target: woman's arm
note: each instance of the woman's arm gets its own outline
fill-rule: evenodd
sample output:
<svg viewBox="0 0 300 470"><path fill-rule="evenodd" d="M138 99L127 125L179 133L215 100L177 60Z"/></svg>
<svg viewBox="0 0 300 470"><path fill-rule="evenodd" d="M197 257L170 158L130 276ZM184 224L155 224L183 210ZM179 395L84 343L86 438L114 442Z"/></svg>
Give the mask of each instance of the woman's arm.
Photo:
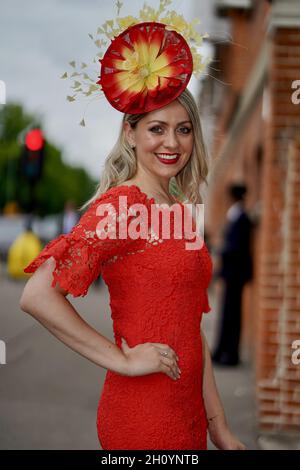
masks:
<svg viewBox="0 0 300 470"><path fill-rule="evenodd" d="M114 344L90 326L77 312L71 304L66 298L67 292L61 289L57 284L55 288L51 287L52 273L56 263L52 257L42 264L39 268L27 282L20 300L20 306L23 311L30 314L36 319L61 341L72 349L96 364L118 373L126 375L126 358L122 351Z"/></svg>
<svg viewBox="0 0 300 470"><path fill-rule="evenodd" d="M213 443L218 449L229 450L245 450L245 446L232 434L228 427L224 411L217 388L214 376L210 352L204 333L201 331L203 346L203 396L206 413L208 421L208 430L210 438Z"/></svg>
<svg viewBox="0 0 300 470"><path fill-rule="evenodd" d="M69 301L65 298L68 292L58 286L52 287L52 275L55 265L55 261L52 257L42 263L26 284L20 302L20 306L22 310L30 314L44 326L56 337L72 349L99 366L125 376L132 376L145 375L158 372L162 372L175 380L178 376L178 367L175 351L166 344L156 343L143 343L130 348L124 338L120 348L90 326L77 312ZM168 352L168 357L161 356L161 351Z"/></svg>

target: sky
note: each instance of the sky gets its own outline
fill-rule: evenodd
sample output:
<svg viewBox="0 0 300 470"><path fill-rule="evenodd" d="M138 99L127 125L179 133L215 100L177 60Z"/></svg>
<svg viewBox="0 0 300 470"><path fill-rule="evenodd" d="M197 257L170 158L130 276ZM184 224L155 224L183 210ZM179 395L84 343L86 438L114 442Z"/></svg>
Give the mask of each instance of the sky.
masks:
<svg viewBox="0 0 300 470"><path fill-rule="evenodd" d="M20 102L26 110L41 117L46 137L63 151L63 158L67 163L77 166L83 166L95 180L99 179L104 160L112 148L118 136L122 115L110 105L104 97L90 100L82 96L80 100L71 103L66 100L66 96L72 94L71 81L59 79L65 71L70 71L69 61L74 60L83 61L90 64L91 68L99 66L91 62L98 51L92 40L88 37L88 33L94 33L98 27L107 20L116 17L115 0L6 0L1 0L0 11L0 80L4 80L6 87L6 102ZM193 0L174 0L170 8L181 14L190 22L193 18ZM144 0L123 0L120 16L136 15L143 6ZM194 94L197 90L198 82L193 76L188 87ZM159 6L159 0L147 0L149 5L155 7ZM83 116L87 127L78 125ZM199 32L205 33L200 24Z"/></svg>

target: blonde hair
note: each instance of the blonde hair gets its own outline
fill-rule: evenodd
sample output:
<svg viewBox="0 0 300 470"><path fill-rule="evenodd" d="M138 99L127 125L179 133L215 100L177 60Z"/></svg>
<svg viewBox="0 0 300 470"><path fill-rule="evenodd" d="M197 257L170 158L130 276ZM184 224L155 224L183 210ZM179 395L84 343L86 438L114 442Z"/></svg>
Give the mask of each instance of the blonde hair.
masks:
<svg viewBox="0 0 300 470"><path fill-rule="evenodd" d="M208 183L206 179L208 172L207 153L203 138L200 116L195 100L189 90L185 89L177 99L186 110L192 122L194 139L194 144L192 154L186 165L175 177L171 178L169 189L171 193L183 200L195 204L201 203L200 186L202 182ZM134 129L138 123L147 113L142 114L124 114L118 140L105 161L103 170L95 194L79 209L83 210L102 194L112 187L119 185L133 177L137 170L137 165L135 152L128 143L123 129L126 120Z"/></svg>

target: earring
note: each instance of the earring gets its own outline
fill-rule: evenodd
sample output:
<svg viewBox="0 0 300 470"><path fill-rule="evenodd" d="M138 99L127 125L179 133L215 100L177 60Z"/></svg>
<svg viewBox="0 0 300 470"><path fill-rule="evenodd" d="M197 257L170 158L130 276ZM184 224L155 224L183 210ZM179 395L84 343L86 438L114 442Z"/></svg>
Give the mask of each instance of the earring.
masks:
<svg viewBox="0 0 300 470"><path fill-rule="evenodd" d="M133 144L130 145L132 149L135 149L135 145Z"/></svg>

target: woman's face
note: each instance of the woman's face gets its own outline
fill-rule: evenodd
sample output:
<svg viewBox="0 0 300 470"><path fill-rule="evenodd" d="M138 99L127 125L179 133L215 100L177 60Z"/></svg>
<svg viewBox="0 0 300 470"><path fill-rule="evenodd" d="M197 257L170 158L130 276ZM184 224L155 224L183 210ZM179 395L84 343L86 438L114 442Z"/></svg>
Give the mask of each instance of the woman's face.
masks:
<svg viewBox="0 0 300 470"><path fill-rule="evenodd" d="M184 107L176 100L166 106L157 110L147 113L137 124L135 129L132 129L129 123L125 121L124 130L127 139L130 144L135 146L138 167L143 170L143 173L154 175L160 178L170 178L176 175L187 163L191 155L193 148L194 140L192 124L188 114Z"/></svg>

